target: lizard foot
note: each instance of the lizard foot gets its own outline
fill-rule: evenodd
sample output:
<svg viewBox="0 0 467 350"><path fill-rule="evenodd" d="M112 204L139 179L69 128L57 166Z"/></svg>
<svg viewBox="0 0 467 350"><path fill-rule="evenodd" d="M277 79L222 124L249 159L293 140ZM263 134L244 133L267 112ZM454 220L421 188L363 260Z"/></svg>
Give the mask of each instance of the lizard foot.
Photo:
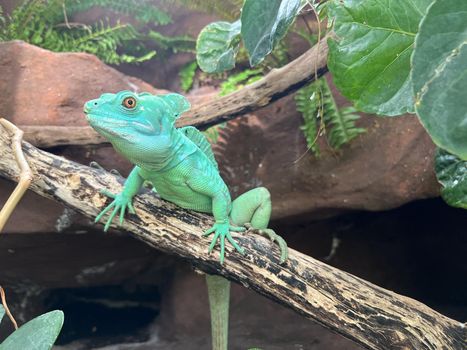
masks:
<svg viewBox="0 0 467 350"><path fill-rule="evenodd" d="M266 236L273 242L276 242L279 246L281 252L280 259L280 264L284 264L288 258L288 249L286 241L280 236L281 235L276 234L274 230L268 228L264 229L259 229L252 227L251 223L245 223L244 225L248 230L261 235Z"/></svg>
<svg viewBox="0 0 467 350"><path fill-rule="evenodd" d="M211 253L219 239L221 248L220 255L220 263L223 264L225 255L225 239L227 239L237 251L243 255L245 254L244 249L238 245L231 235L230 231L237 232L242 232L246 230L244 227L233 226L228 223L215 223L212 228L208 229L203 235L203 237L209 236L214 233L214 236L211 242L208 252Z"/></svg>
<svg viewBox="0 0 467 350"><path fill-rule="evenodd" d="M119 224L122 225L124 220L124 216L127 209L130 213L135 214L134 208L132 204L132 198L127 196L122 193L116 194L112 193L109 191L104 189L99 192L105 195L110 198L114 199L110 204L99 213L94 222L97 223L109 210L113 208L113 210L108 218L104 227L104 233L108 230L114 217L120 212L119 219Z"/></svg>

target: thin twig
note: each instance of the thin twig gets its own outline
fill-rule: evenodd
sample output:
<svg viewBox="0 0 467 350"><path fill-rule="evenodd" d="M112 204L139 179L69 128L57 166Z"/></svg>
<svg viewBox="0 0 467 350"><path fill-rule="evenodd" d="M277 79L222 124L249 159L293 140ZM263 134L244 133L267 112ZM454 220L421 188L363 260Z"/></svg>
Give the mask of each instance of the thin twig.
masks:
<svg viewBox="0 0 467 350"><path fill-rule="evenodd" d="M2 286L0 286L0 296L2 304L5 310L5 312L14 326L15 330L18 329L18 325L12 314L9 309L8 305L6 301L6 297L5 292Z"/></svg>
<svg viewBox="0 0 467 350"><path fill-rule="evenodd" d="M32 172L23 154L21 145L23 136L23 132L14 125L5 119L1 118L0 123L10 134L13 134L11 146L20 170L19 181L17 185L0 212L0 233L1 233L6 223L19 202L28 188L32 180Z"/></svg>

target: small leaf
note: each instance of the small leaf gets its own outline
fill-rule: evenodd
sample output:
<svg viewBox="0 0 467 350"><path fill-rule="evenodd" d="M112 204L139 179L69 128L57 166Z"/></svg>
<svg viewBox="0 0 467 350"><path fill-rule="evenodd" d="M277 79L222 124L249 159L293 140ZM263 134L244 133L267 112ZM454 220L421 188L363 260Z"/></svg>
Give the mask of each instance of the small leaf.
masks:
<svg viewBox="0 0 467 350"><path fill-rule="evenodd" d="M244 43L249 55L250 65L254 66L260 63L273 49L276 45L284 36L301 8L301 0L245 0L242 10L241 19L241 32Z"/></svg>
<svg viewBox="0 0 467 350"><path fill-rule="evenodd" d="M467 0L436 0L429 9L420 27L420 31L416 39L416 48L413 55L412 62L413 66L412 77L416 111L422 123L436 144L467 161L467 100L466 96L467 86Z"/></svg>
<svg viewBox="0 0 467 350"><path fill-rule="evenodd" d="M196 45L196 56L199 67L204 71L209 73L220 72L232 69L235 65L235 58L238 51L240 40L240 20L232 23L221 21L212 23L203 28L198 37Z"/></svg>
<svg viewBox="0 0 467 350"><path fill-rule="evenodd" d="M435 156L435 169L438 180L443 186L441 193L444 200L451 206L467 209L467 162L462 160L456 156L442 149L438 149Z"/></svg>
<svg viewBox="0 0 467 350"><path fill-rule="evenodd" d="M370 0L349 0L339 1L333 0L328 6L330 20L334 20L334 30L338 38L337 40L329 40L329 55L328 66L333 75L333 81L343 95L350 99L358 109L370 113L392 116L414 111L410 77L410 60L419 23L432 0L410 0L392 1Z"/></svg>
<svg viewBox="0 0 467 350"><path fill-rule="evenodd" d="M0 346L0 350L50 350L59 334L63 324L64 318L63 311L55 310L39 316L23 325L6 338L4 342Z"/></svg>

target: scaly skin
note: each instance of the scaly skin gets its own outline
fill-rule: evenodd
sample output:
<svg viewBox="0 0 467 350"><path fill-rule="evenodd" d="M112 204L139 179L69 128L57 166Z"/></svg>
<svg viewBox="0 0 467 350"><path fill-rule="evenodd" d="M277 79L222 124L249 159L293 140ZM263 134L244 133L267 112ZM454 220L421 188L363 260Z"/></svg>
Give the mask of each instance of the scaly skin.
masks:
<svg viewBox="0 0 467 350"><path fill-rule="evenodd" d="M135 94L129 91L122 91L116 94L104 94L99 98L85 103L84 110L89 124L99 133L108 139L116 150L136 165L126 180L122 193L114 194L105 190L101 192L114 200L96 218L97 223L106 213L110 213L103 230L107 231L114 217L118 216L121 225L127 210L134 215L132 199L138 192L145 180L151 182L160 197L184 208L212 214L215 219L215 223L203 236L214 235L209 248L210 253L218 241L220 245L220 263L224 262L226 240L230 242L239 253L244 254L244 250L231 236L231 231L240 232L245 231L245 226L252 227L279 244L281 248L281 263L287 259L287 247L285 241L271 230L267 229L271 212L271 205L269 193L265 188L256 188L240 196L232 202L229 191L221 177L207 141L193 127L178 129L173 125L177 117L191 106L182 95L172 94L155 96L147 93ZM226 350L227 344L229 281L217 276L207 276L211 310L213 345L214 350Z"/></svg>

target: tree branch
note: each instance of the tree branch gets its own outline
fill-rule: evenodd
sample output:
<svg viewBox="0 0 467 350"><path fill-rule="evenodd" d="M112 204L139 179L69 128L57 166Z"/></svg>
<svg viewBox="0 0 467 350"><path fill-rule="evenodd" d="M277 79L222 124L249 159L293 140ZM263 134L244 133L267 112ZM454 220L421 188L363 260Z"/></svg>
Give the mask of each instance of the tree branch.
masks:
<svg viewBox="0 0 467 350"><path fill-rule="evenodd" d="M319 78L327 72L327 59L328 49L326 36L317 44L296 59L281 68L274 69L261 79L233 93L199 105L195 105L176 122L178 127L191 125L201 129L205 129L211 126L257 110L295 91L315 79L315 70ZM89 127L47 126L28 126L24 125L20 128L25 132L24 139L38 147L45 148L61 145L83 145L98 144L108 142Z"/></svg>

